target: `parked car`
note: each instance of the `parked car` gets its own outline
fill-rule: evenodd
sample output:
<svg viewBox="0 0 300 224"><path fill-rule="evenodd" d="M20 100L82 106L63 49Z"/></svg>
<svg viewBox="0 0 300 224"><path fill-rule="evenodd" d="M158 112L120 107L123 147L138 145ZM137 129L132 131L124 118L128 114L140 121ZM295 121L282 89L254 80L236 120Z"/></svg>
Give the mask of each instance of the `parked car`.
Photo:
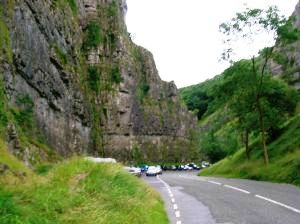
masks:
<svg viewBox="0 0 300 224"><path fill-rule="evenodd" d="M201 167L204 168L211 166L210 165L210 163L206 161L202 161L201 163Z"/></svg>
<svg viewBox="0 0 300 224"><path fill-rule="evenodd" d="M140 168L136 167L124 167L125 170L129 173L135 176L140 177L141 177L142 173Z"/></svg>
<svg viewBox="0 0 300 224"><path fill-rule="evenodd" d="M159 172L161 172L161 170L159 170L159 168L155 166L149 166L148 170L146 172L146 176L155 176L159 174Z"/></svg>
<svg viewBox="0 0 300 224"><path fill-rule="evenodd" d="M189 163L191 164L187 164L188 166L195 170L200 170L200 167L198 166L194 163Z"/></svg>
<svg viewBox="0 0 300 224"><path fill-rule="evenodd" d="M188 165L190 164L186 164L185 166L184 164L183 170L193 170L193 168Z"/></svg>
<svg viewBox="0 0 300 224"><path fill-rule="evenodd" d="M177 170L177 167L174 165L173 164L170 168L170 170L175 171Z"/></svg>
<svg viewBox="0 0 300 224"><path fill-rule="evenodd" d="M142 165L141 167L140 165L141 172L146 172L149 166L147 165Z"/></svg>
<svg viewBox="0 0 300 224"><path fill-rule="evenodd" d="M157 168L157 174L162 175L162 169L160 165L159 165L155 167Z"/></svg>
<svg viewBox="0 0 300 224"><path fill-rule="evenodd" d="M184 170L184 166L182 165L177 165L176 168L178 171Z"/></svg>

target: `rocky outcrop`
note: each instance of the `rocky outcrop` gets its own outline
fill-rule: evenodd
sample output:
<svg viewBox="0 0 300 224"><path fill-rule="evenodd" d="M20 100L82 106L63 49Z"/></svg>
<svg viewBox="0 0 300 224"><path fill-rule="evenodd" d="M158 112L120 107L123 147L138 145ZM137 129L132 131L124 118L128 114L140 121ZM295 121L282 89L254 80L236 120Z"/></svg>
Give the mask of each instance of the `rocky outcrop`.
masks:
<svg viewBox="0 0 300 224"><path fill-rule="evenodd" d="M31 99L34 122L34 133L38 133L44 136L44 142L61 155L66 156L76 153L86 153L94 155L110 156L122 160L150 160L154 161L167 160L187 160L195 156L195 147L192 140L197 120L181 103L175 83L162 81L158 74L152 54L147 50L135 45L129 38L124 20L127 9L126 2L122 0L79 0L75 1L27 0L0 0L4 13L0 18L9 31L10 44L6 45L6 51L11 52L12 58L7 54L2 55L0 72L3 77L6 93L10 107L16 108L20 111L24 111L24 99ZM13 121L26 136L26 131L20 122Z"/></svg>
<svg viewBox="0 0 300 224"><path fill-rule="evenodd" d="M284 41L279 38L277 41L275 49L275 58L270 65L273 74L281 76L284 79L291 85L295 87L296 89L300 89L300 41L298 37L298 40ZM292 28L300 29L300 0L296 6L296 7L294 12L290 18L292 23ZM297 34L299 36L299 30Z"/></svg>

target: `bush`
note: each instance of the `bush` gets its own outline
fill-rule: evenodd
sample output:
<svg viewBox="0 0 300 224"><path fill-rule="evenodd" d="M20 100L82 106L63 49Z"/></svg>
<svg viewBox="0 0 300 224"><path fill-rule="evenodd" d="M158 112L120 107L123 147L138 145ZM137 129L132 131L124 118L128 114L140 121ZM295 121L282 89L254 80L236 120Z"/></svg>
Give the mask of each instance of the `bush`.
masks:
<svg viewBox="0 0 300 224"><path fill-rule="evenodd" d="M77 10L77 5L76 0L67 0L67 1L69 5L69 6L74 14L76 14L78 9Z"/></svg>
<svg viewBox="0 0 300 224"><path fill-rule="evenodd" d="M54 47L56 55L59 59L62 64L65 65L68 63L68 57L66 53L60 48L57 46Z"/></svg>
<svg viewBox="0 0 300 224"><path fill-rule="evenodd" d="M118 84L122 82L123 80L121 76L121 74L118 67L116 66L117 67L113 67L111 70L110 78L112 83L114 83Z"/></svg>
<svg viewBox="0 0 300 224"><path fill-rule="evenodd" d="M6 100L6 99L4 87L2 80L0 80L0 127L4 127L7 125L8 117L7 119L6 103L5 104Z"/></svg>
<svg viewBox="0 0 300 224"><path fill-rule="evenodd" d="M99 44L103 42L104 38L103 37L102 31L99 25L95 22L91 22L87 27L85 33L86 31L86 36L83 45L83 49L86 51L90 49L91 48L96 48Z"/></svg>
<svg viewBox="0 0 300 224"><path fill-rule="evenodd" d="M16 103L19 109L12 109L11 111L18 125L24 128L29 128L30 130L33 126L33 109L34 105L33 101L28 94L24 95L21 94L17 96Z"/></svg>
<svg viewBox="0 0 300 224"><path fill-rule="evenodd" d="M118 6L115 0L113 1L112 1L108 8L108 16L112 16L110 17L115 16L116 16L118 11Z"/></svg>
<svg viewBox="0 0 300 224"><path fill-rule="evenodd" d="M93 66L90 66L88 69L88 82L90 89L97 93L99 93L100 89L100 75L98 71L97 67Z"/></svg>
<svg viewBox="0 0 300 224"><path fill-rule="evenodd" d="M150 86L145 82L147 81L143 81L139 83L138 90L138 97L140 102L143 102L143 100L146 96L148 93L150 89Z"/></svg>

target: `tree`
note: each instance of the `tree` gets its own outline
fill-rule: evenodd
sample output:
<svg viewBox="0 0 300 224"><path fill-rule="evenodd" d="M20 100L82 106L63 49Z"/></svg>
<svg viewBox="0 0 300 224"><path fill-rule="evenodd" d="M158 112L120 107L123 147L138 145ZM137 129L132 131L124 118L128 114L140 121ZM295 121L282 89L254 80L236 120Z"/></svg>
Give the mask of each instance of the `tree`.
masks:
<svg viewBox="0 0 300 224"><path fill-rule="evenodd" d="M274 55L274 47L269 47L262 50L257 58L253 55L251 60L246 62L240 62L236 71L237 75L233 76L232 83L237 83L240 85L235 95L236 99L233 100L232 107L239 119L241 126L245 131L246 154L249 158L248 141L249 128L255 127L253 121L258 120L264 157L264 161L266 165L270 162L266 142L268 130L272 127L272 122L277 123L276 119L283 117L286 113L295 108L295 102L290 102L288 96L294 92L281 82L275 80L271 77L271 73L267 66ZM254 40L257 34L264 32L268 32L272 35L274 40L278 37L282 39L287 38L291 35L286 35L286 32L295 32L292 28L284 29L290 21L279 15L277 7L270 7L266 10L258 9L246 9L246 11L239 13L228 22L220 24L220 31L227 36L224 42L228 46L222 54L222 59L231 61L231 57L233 53L233 49L231 48L231 44L237 38L241 38L250 40ZM276 94L280 95L282 100L281 104L285 105L279 105L276 98ZM279 90L275 89L280 86ZM240 82L234 82L238 80Z"/></svg>

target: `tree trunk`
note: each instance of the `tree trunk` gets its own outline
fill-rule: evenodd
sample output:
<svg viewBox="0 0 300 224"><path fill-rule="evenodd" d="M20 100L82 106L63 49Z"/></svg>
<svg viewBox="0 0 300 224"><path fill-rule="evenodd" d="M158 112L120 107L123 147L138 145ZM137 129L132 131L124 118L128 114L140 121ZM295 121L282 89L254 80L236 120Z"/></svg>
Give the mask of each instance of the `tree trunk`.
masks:
<svg viewBox="0 0 300 224"><path fill-rule="evenodd" d="M258 100L257 105L257 107L259 115L259 120L261 132L261 138L264 154L264 161L265 165L268 165L269 164L269 160L268 151L266 144L265 131L265 127L263 117L263 112L261 108L260 102Z"/></svg>

